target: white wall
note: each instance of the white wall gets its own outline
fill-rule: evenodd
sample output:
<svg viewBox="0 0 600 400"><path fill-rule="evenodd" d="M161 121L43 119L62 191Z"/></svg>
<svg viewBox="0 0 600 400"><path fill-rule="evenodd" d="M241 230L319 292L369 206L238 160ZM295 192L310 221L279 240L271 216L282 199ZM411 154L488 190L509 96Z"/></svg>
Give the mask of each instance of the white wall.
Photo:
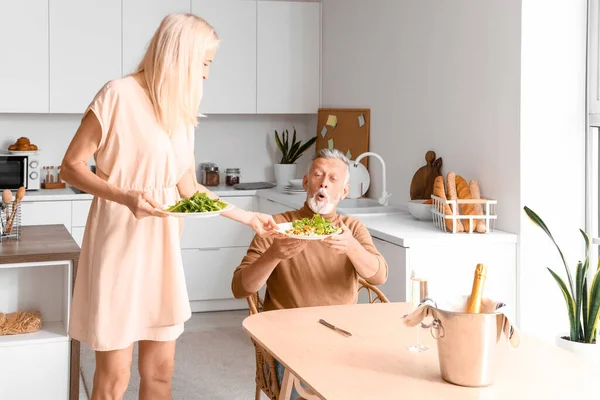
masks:
<svg viewBox="0 0 600 400"><path fill-rule="evenodd" d="M523 0L522 16L521 123L521 206L527 205L543 218L563 251L572 270L583 255L583 241L578 229L585 229L585 132L586 0ZM568 322L565 303L559 290L546 268L550 267L567 281L566 274L558 253L543 232L529 221L521 207L520 268L522 329L538 332L549 339L559 331L568 332Z"/></svg>
<svg viewBox="0 0 600 400"><path fill-rule="evenodd" d="M323 0L323 84L322 95L324 107L371 107L371 150L383 156L388 168L388 191L393 195L389 202L404 204L409 200L410 183L416 170L425 164L424 156L427 150L434 150L444 161L443 172L454 171L467 179L479 179L483 196L499 199L497 228L517 232L519 222L519 95L520 53L519 48L520 4L518 0L496 0L483 2L478 0L437 1L403 0ZM376 198L381 190L380 167L375 159L370 165L373 185L369 195Z"/></svg>
<svg viewBox="0 0 600 400"><path fill-rule="evenodd" d="M201 118L196 133L195 155L198 164L204 161L216 162L222 172L229 167L239 167L242 171L242 181L273 181L274 177L272 164L281 156L276 148L273 135L275 128L280 134L283 128L291 132L296 127L299 139L303 140L316 135L316 116L298 115L213 115L206 118ZM80 115L8 114L0 114L0 148L5 149L19 137L26 136L42 150L40 154L42 165L60 165L63 156L80 122ZM314 146L299 159L299 174L303 173L314 150Z"/></svg>
<svg viewBox="0 0 600 400"><path fill-rule="evenodd" d="M454 171L470 179L480 179L483 195L499 199L497 229L520 233L519 265L520 327L548 339L568 327L564 301L545 267L551 266L564 277L564 270L556 252L542 232L525 217L522 206L527 205L540 213L549 225L572 266L583 254L578 228L584 228L585 95L585 0L491 0L422 1L416 0L323 0L323 107L370 107L372 111L371 150L382 155L388 164L388 188L395 202L407 202L412 175L424 163L423 154L431 149L444 159L444 173ZM378 163L370 163L375 197L381 188Z"/></svg>

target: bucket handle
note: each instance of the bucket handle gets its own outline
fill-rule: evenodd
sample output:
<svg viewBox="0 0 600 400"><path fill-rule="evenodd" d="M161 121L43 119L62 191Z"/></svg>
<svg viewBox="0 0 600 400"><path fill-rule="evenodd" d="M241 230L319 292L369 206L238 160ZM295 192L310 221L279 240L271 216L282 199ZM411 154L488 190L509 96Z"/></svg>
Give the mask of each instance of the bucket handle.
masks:
<svg viewBox="0 0 600 400"><path fill-rule="evenodd" d="M445 330L440 320L436 318L435 318L430 325L426 327L430 328L430 332L432 337L437 340L445 337Z"/></svg>

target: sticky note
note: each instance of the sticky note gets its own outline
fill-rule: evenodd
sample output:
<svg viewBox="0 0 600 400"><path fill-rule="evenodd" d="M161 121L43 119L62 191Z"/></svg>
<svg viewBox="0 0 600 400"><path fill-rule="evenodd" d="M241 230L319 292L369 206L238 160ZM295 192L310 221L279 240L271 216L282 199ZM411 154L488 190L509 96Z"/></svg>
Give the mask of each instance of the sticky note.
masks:
<svg viewBox="0 0 600 400"><path fill-rule="evenodd" d="M348 150L346 154L346 156L350 161L352 156L350 150Z"/></svg>
<svg viewBox="0 0 600 400"><path fill-rule="evenodd" d="M327 121L326 125L330 126L334 129L337 124L337 117L334 115L329 115Z"/></svg>
<svg viewBox="0 0 600 400"><path fill-rule="evenodd" d="M330 149L334 149L334 141L333 139L329 139L328 142L328 148Z"/></svg>
<svg viewBox="0 0 600 400"><path fill-rule="evenodd" d="M326 126L323 126L322 131L321 129L321 134L323 138L325 137L327 133L327 129Z"/></svg>
<svg viewBox="0 0 600 400"><path fill-rule="evenodd" d="M359 127L362 127L365 123L364 117L362 114L358 117Z"/></svg>

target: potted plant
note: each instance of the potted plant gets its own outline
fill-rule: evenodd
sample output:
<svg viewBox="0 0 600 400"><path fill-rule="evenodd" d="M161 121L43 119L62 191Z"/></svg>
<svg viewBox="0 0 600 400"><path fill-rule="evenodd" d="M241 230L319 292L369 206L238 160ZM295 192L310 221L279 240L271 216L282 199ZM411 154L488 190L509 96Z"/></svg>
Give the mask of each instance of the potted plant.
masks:
<svg viewBox="0 0 600 400"><path fill-rule="evenodd" d="M585 243L585 256L583 261L578 261L574 281L570 270L563 254L544 222L534 211L525 206L524 209L529 218L547 234L557 248L565 268L568 280L568 284L556 273L548 267L549 272L557 283L566 302L570 328L569 334L559 335L557 339L557 346L584 356L594 363L600 363L600 346L596 341L598 324L600 313L600 262L595 272L591 284L588 284L589 254L590 239L587 233L580 229Z"/></svg>
<svg viewBox="0 0 600 400"><path fill-rule="evenodd" d="M275 178L278 186L286 186L289 180L296 178L297 167L296 160L317 140L316 136L308 140L306 143L302 144L302 141L296 141L296 129L294 128L292 140L290 144L288 129L282 130L281 138L275 129L275 141L279 150L281 151L282 155L280 162L274 165Z"/></svg>

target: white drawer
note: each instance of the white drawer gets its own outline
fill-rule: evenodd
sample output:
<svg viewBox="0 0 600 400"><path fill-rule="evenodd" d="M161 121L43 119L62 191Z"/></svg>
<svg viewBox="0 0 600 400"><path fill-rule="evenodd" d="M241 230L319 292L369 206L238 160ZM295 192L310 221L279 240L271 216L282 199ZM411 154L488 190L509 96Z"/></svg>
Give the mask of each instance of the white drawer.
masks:
<svg viewBox="0 0 600 400"><path fill-rule="evenodd" d="M48 201L46 202L25 202L21 203L22 207L22 225L26 226L31 225L52 225L57 224L65 226L70 233L71 231L71 209L72 211L71 201Z"/></svg>
<svg viewBox="0 0 600 400"><path fill-rule="evenodd" d="M188 294L190 301L203 300L230 299L234 298L231 288L232 277L236 267L240 264L247 251L246 247L236 248L208 249L192 249L182 250L183 263Z"/></svg>
<svg viewBox="0 0 600 400"><path fill-rule="evenodd" d="M273 215L282 213L294 210L291 208L286 206L269 199L263 198L258 198L258 211L266 214Z"/></svg>
<svg viewBox="0 0 600 400"><path fill-rule="evenodd" d="M251 242L255 232L249 227L239 222L220 216L216 217L192 219L194 218L185 219L183 232L181 240L181 249L218 248L225 247L248 246ZM250 196L242 197L223 197L223 200L232 204L246 211L253 211L254 207L254 198Z"/></svg>
<svg viewBox="0 0 600 400"><path fill-rule="evenodd" d="M92 203L92 200L77 200L73 201L72 210L72 227L83 227L86 225L90 207Z"/></svg>
<svg viewBox="0 0 600 400"><path fill-rule="evenodd" d="M70 344L68 340L58 342L12 346L0 346L0 373L0 385L3 399L46 399L67 400L69 396L69 364Z"/></svg>

